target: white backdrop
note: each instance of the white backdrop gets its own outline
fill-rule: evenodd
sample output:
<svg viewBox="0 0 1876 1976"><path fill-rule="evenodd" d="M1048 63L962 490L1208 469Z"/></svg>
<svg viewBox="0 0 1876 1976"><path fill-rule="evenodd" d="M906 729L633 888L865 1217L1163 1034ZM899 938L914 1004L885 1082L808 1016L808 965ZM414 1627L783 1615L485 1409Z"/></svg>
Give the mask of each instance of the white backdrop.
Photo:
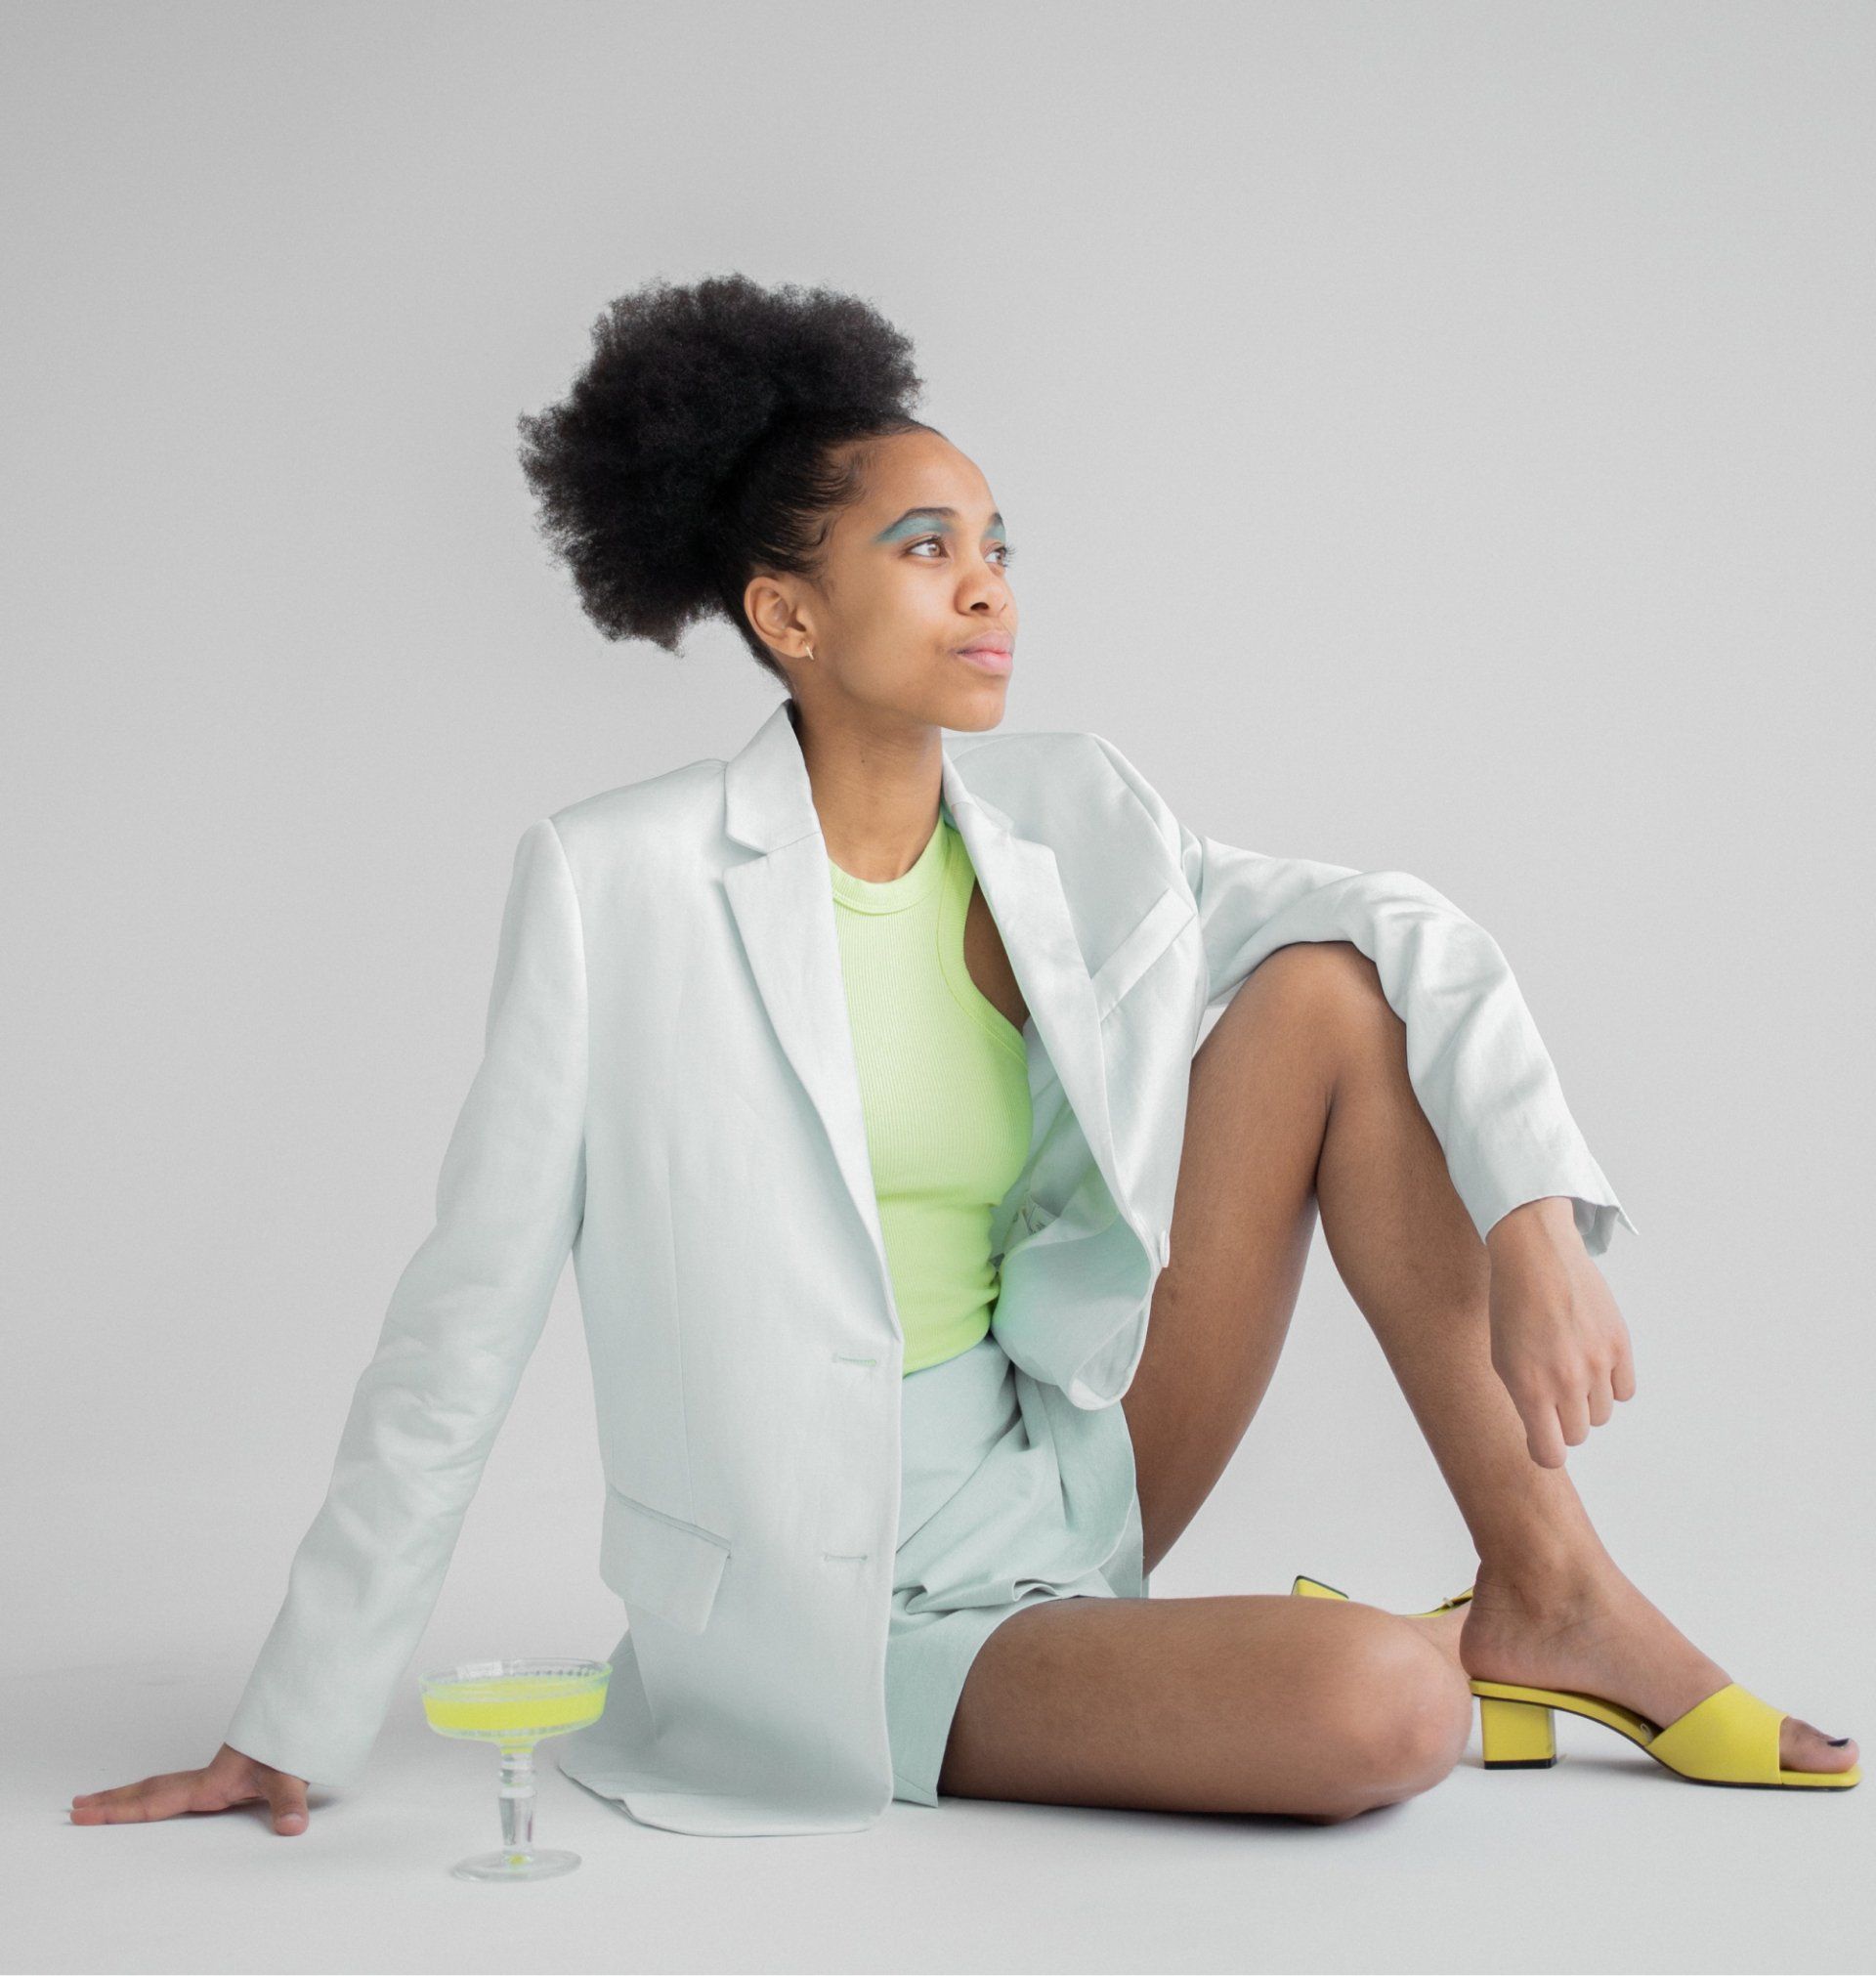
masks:
<svg viewBox="0 0 1876 1976"><path fill-rule="evenodd" d="M1873 1953L1842 1864L1868 1854L1871 1797L1692 1790L1587 1724L1555 1773L1455 1776L1428 1797L1340 1828L982 1804L900 1807L851 1842L672 1844L547 1774L540 1833L587 1856L521 1917L441 1873L493 1827L492 1768L426 1735L411 1680L362 1787L323 1799L290 1844L245 1814L140 1830L68 1827L70 1794L208 1761L278 1600L397 1274L428 1226L440 1154L475 1064L511 846L528 822L584 795L742 746L777 693L723 625L677 658L601 639L534 535L513 421L563 393L606 300L648 279L731 271L861 292L916 338L931 419L983 465L1016 542L1022 635L1007 725L1103 732L1204 832L1263 850L1419 873L1491 929L1512 960L1588 1138L1637 1223L1602 1261L1635 1338L1640 1391L1568 1463L1617 1562L1735 1680L1870 1746L1871 1041L1871 8L1837 4L776 5L59 5L0 18L5 224L8 1415L6 1510L11 1830L41 1885L18 1967L1857 1967ZM1424 1608L1470 1580L1470 1540L1383 1360L1318 1239L1284 1366L1234 1465L1155 1578L1155 1595L1284 1590L1302 1568L1384 1605ZM595 1576L601 1480L571 1271L470 1517L421 1659L608 1651L619 1609ZM931 1903L933 1876L969 1873L973 1903Z"/></svg>

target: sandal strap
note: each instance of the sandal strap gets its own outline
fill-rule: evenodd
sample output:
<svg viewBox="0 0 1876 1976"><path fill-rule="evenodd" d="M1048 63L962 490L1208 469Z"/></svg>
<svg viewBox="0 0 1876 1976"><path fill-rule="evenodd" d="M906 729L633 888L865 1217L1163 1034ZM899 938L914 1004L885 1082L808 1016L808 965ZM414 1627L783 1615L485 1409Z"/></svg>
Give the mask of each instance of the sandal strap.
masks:
<svg viewBox="0 0 1876 1976"><path fill-rule="evenodd" d="M1780 1727L1785 1714L1736 1683L1730 1683L1699 1702L1655 1735L1648 1746L1650 1752L1684 1775L1711 1781L1774 1783L1780 1781Z"/></svg>

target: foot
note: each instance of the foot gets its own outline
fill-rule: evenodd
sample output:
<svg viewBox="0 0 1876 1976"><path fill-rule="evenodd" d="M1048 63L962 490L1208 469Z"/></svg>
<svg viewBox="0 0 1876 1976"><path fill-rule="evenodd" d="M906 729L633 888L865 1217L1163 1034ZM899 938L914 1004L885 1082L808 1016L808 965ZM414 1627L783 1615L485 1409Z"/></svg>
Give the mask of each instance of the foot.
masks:
<svg viewBox="0 0 1876 1976"><path fill-rule="evenodd" d="M1584 1568L1520 1581L1506 1571L1481 1564L1472 1599L1457 1611L1419 1623L1445 1630L1457 1616L1459 1664L1470 1677L1561 1689L1602 1697L1663 1727L1731 1681L1726 1670L1698 1650L1607 1560ZM1780 1763L1785 1769L1823 1772L1847 1771L1858 1760L1857 1744L1850 1739L1838 1746L1809 1722L1785 1715L1780 1729Z"/></svg>

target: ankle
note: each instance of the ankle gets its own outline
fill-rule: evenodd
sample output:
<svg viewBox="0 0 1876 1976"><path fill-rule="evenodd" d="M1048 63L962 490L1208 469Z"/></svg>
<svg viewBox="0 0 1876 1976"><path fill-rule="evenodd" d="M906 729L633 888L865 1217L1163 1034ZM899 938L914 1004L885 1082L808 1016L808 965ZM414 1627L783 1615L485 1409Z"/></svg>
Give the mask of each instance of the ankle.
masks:
<svg viewBox="0 0 1876 1976"><path fill-rule="evenodd" d="M1560 1547L1540 1541L1494 1549L1480 1558L1473 1602L1549 1611L1582 1605L1606 1594L1622 1578L1613 1562L1599 1546Z"/></svg>

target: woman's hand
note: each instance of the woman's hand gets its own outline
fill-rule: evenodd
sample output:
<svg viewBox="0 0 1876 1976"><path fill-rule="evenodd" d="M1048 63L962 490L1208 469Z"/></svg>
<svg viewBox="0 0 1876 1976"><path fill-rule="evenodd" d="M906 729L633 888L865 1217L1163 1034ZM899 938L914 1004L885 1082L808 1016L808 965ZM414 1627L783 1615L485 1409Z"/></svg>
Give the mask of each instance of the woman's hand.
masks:
<svg viewBox="0 0 1876 1976"><path fill-rule="evenodd" d="M1607 1423L1615 1401L1632 1398L1636 1386L1628 1329L1605 1283L1577 1232L1569 1197L1557 1196L1524 1203L1499 1220L1489 1230L1491 1363L1518 1408L1532 1460L1549 1469L1565 1466L1565 1446L1582 1444L1591 1427Z"/></svg>
<svg viewBox="0 0 1876 1976"><path fill-rule="evenodd" d="M208 1767L149 1777L137 1783L71 1798L71 1824L93 1825L162 1820L187 1812L214 1813L261 1798L269 1805L276 1833L296 1836L310 1825L306 1781L261 1763L223 1743Z"/></svg>

